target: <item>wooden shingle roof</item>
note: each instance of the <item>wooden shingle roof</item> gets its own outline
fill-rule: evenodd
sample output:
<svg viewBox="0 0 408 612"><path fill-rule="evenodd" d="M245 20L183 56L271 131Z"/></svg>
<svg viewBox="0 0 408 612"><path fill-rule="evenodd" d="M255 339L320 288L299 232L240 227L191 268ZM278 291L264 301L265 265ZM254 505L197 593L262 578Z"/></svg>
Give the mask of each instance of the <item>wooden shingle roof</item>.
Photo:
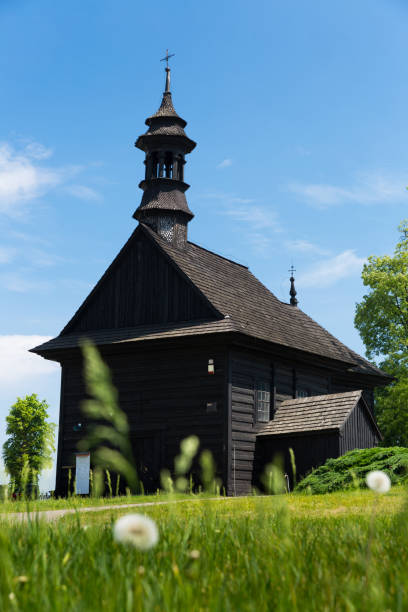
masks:
<svg viewBox="0 0 408 612"><path fill-rule="evenodd" d="M259 281L246 267L189 242L185 251L178 250L147 227L143 226L145 230L152 238L200 290L221 314L230 317L241 333L277 344L349 363L355 371L385 377L384 373L345 345L307 315L301 309L282 302Z"/></svg>
<svg viewBox="0 0 408 612"><path fill-rule="evenodd" d="M340 430L359 401L363 402L368 416L379 436L382 437L373 418L362 397L362 390L348 392L285 400L279 407L274 416L257 435L262 436L277 436L295 434L307 432L316 432L326 430Z"/></svg>
<svg viewBox="0 0 408 612"><path fill-rule="evenodd" d="M246 267L189 242L184 251L173 246L145 225L139 224L127 244L99 282L94 291L114 266L119 256L124 257L140 231L151 239L164 254L199 291L214 309L214 320L199 322L195 321L178 323L145 325L131 328L110 329L85 332L98 345L125 342L226 332L238 333L289 348L347 363L353 371L376 376L384 379L388 376L342 343L298 308L277 299ZM67 333L63 331L59 336L32 350L39 353L78 346L79 340L85 333ZM75 317L86 306L86 299Z"/></svg>
<svg viewBox="0 0 408 612"><path fill-rule="evenodd" d="M236 327L230 320L222 319L223 320L207 321L175 322L176 323L142 325L134 327L93 330L88 331L63 334L44 343L30 350L33 352L42 354L50 350L61 350L78 347L82 339L87 338L97 345L109 345L150 340L157 340L171 338L179 338L189 336L197 336L230 332L237 331Z"/></svg>

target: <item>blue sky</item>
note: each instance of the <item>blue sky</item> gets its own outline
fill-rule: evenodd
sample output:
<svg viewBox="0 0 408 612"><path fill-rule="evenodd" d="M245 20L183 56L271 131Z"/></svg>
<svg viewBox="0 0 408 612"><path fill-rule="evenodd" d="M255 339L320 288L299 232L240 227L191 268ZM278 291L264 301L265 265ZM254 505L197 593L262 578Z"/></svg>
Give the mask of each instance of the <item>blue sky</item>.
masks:
<svg viewBox="0 0 408 612"><path fill-rule="evenodd" d="M163 57L166 47L176 54L171 62L173 99L177 112L188 121L187 134L199 144L188 160L185 179L192 185L186 196L195 215L189 229L190 240L247 265L280 299L288 300L288 269L293 261L300 307L360 354L365 350L353 325L354 307L364 294L360 273L367 255L391 253L397 238L397 225L405 217L408 200L407 107L408 6L399 0L264 1L144 2L112 0L57 2L49 0L1 0L0 70L2 85L0 107L0 443L4 438L4 418L17 395L36 392L49 401L53 420L58 419L59 367L25 351L43 338L57 335L136 227L131 216L142 198L137 186L143 174L143 154L132 146L137 136L145 130L144 119L158 108L164 84Z"/></svg>

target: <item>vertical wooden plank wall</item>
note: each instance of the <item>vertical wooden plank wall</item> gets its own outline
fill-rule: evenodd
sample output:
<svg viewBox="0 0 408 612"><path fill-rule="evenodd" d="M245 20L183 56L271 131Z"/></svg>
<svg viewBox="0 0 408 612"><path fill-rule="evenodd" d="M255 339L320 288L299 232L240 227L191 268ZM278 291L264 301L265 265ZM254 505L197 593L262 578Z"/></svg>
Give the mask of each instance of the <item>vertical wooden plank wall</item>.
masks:
<svg viewBox="0 0 408 612"><path fill-rule="evenodd" d="M225 481L227 454L223 451L226 420L225 415L226 406L225 387L226 367L225 348L214 345L172 349L167 345L166 349L152 350L137 348L128 353L104 355L104 359L111 369L114 383L118 390L120 406L127 414L132 435L133 444L137 446L135 454L142 461L141 455L155 455L156 469L168 468L172 470L174 457L178 454L181 440L192 434L199 436L201 449L209 449L212 453L217 466L217 476ZM80 359L64 365L65 377L62 418L62 432L59 469L63 466L73 465L76 446L83 433L75 432L73 428L77 422L85 422L79 406L85 395ZM215 361L215 375L208 374L208 362L210 358ZM151 440L151 446L147 441L141 451L142 439ZM160 447L160 462L157 458L158 443Z"/></svg>
<svg viewBox="0 0 408 612"><path fill-rule="evenodd" d="M283 458L284 464L284 468L290 479L292 488L294 484L289 448L292 448L295 456L295 460L297 480L307 474L311 469L324 463L327 458L339 456L339 432L323 432L321 433L297 436L275 436L267 437L262 436L257 439L257 457L256 470L260 478L264 470L266 465L274 460L279 455ZM262 484L258 479L257 483L262 489Z"/></svg>
<svg viewBox="0 0 408 612"><path fill-rule="evenodd" d="M340 436L340 454L343 454L351 450L361 448L371 448L378 445L379 439L377 434L369 419L365 410L360 401L346 422Z"/></svg>
<svg viewBox="0 0 408 612"><path fill-rule="evenodd" d="M214 318L214 314L205 301L185 278L145 236L139 233L133 236L97 285L72 322L65 328L64 333L72 332L129 327L143 324L206 319Z"/></svg>
<svg viewBox="0 0 408 612"><path fill-rule="evenodd" d="M228 481L228 493L232 495L239 495L248 493L252 490L253 476L253 467L255 454L256 434L263 425L256 423L255 412L255 402L256 380L260 378L269 381L272 395L274 383L271 360L249 359L246 354L232 353L231 358L231 373L232 379L231 402L231 427L230 456L231 466Z"/></svg>
<svg viewBox="0 0 408 612"><path fill-rule="evenodd" d="M257 378L269 378L271 385L271 417L282 401L296 397L299 390L304 390L310 395L328 394L331 390L331 380L327 370L319 372L318 368L308 367L297 364L294 368L290 363L285 363L271 355L263 358L250 351L232 351L231 356L231 409L230 464L228 482L228 491L232 496L249 493L254 483L259 484L258 475L253 472L258 472L258 467L254 468L256 457L257 434L263 425L257 424L255 416L256 406L255 392ZM299 437L296 442L300 455L300 467L303 472L318 464L322 457L338 456L339 450L338 433L335 439L330 433L323 436L313 438L313 444L317 445L315 449L310 448L311 440L307 439L305 445ZM281 450L285 447L287 440L279 443L277 448ZM270 449L269 455L275 453Z"/></svg>

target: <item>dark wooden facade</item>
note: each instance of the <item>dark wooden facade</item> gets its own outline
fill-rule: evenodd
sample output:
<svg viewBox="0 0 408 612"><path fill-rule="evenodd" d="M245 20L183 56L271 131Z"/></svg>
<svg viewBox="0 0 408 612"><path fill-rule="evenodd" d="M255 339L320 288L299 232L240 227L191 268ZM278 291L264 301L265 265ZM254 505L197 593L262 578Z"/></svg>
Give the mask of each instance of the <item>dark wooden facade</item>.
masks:
<svg viewBox="0 0 408 612"><path fill-rule="evenodd" d="M191 434L199 435L202 448L208 448L213 454L221 477L223 477L226 422L225 390L226 352L223 346L211 344L211 354L217 365L215 375L209 376L207 371L208 351L203 343L196 343L192 346L176 346L172 344L156 347L141 347L137 350L127 349L119 351L102 350L102 356L111 369L114 383L119 392L119 402L122 410L126 412L131 430L132 448L140 476L147 491L154 491L160 486L159 475L163 468L172 469L174 457L178 454L180 441ZM86 431L86 420L81 412L81 403L85 396L85 387L82 377L82 365L80 355L62 363L62 386L57 490L61 494L65 493L68 467L74 467L77 444ZM85 424L79 432L74 431L78 422Z"/></svg>
<svg viewBox="0 0 408 612"><path fill-rule="evenodd" d="M293 398L307 387L313 395L330 393L330 386L336 378L335 368L322 370L298 359L295 367L289 368L285 357L254 348L242 348L243 338L236 337L234 343L229 333L199 337L129 343L119 346L101 347L102 356L110 368L119 394L120 407L127 413L132 432L131 439L136 463L146 491L155 491L159 485L159 473L164 468L172 470L174 458L178 453L181 440L192 434L199 436L201 448L211 450L217 466L217 474L229 495L239 495L251 492L254 486L260 486L259 476L267 463L280 453L286 456L289 447L294 449L299 474L304 474L324 461L355 448L372 446L378 443L378 437L360 409L347 422L343 432L315 432L307 436L283 436L272 440L258 436L266 424L256 420L256 390L258 380L269 380L271 392L271 417L285 399ZM68 469L74 469L77 444L87 430L80 404L85 397L81 358L78 350L71 349L62 361L62 387L57 482L57 494L66 494ZM208 374L208 359L214 360L215 370L213 375ZM85 423L85 428L78 432L74 428L78 422ZM361 381L354 381L354 388L361 388ZM194 481L199 484L199 474L193 473ZM353 384L350 379L347 389Z"/></svg>
<svg viewBox="0 0 408 612"><path fill-rule="evenodd" d="M278 300L247 268L187 241L188 224L193 215L184 196L189 184L184 183L185 157L196 145L185 133L186 122L175 112L170 91L170 69L166 68L166 88L159 110L146 120L148 131L137 139L136 146L145 152L145 178L139 183L144 195L134 216L140 223L107 271L58 337L32 350L45 358L60 361L62 368L61 402L57 474L57 493L66 494L68 470L73 467L77 444L85 429L78 431L77 423L85 421L80 408L85 392L82 376L81 340L86 337L96 344L112 372L121 407L128 416L135 459L146 490L156 490L161 468L171 469L181 440L192 433L198 436L202 447L211 450L217 465L218 475L229 495L247 493L259 479L257 472L272 453L298 443L300 472L348 449L377 443L379 433L373 431L366 413L355 411L336 440L328 430L313 433L313 451L309 442L299 447L300 435L280 438L267 428L287 413L287 402L296 397L322 397L361 389L372 412L373 387L390 381L386 375L345 346L298 308L294 280L291 276L290 305ZM306 433L314 411L304 412L301 426ZM216 365L214 375L208 372L209 359Z"/></svg>

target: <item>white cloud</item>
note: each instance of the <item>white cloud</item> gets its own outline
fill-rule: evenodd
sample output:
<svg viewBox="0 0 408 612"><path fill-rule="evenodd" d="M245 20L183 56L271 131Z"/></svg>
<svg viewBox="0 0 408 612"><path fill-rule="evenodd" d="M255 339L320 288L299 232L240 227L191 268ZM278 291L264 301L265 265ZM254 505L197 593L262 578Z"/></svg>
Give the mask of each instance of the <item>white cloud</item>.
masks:
<svg viewBox="0 0 408 612"><path fill-rule="evenodd" d="M253 230L260 230L271 229L276 232L280 232L281 231L276 212L272 210L269 210L258 205L252 206L242 206L232 207L224 211L223 212L238 221L247 223Z"/></svg>
<svg viewBox="0 0 408 612"><path fill-rule="evenodd" d="M9 230L9 236L23 242L41 244L41 245L50 246L50 241L33 234L29 234L13 230Z"/></svg>
<svg viewBox="0 0 408 612"><path fill-rule="evenodd" d="M260 232L255 231L247 233L246 238L247 242L252 246L253 251L259 255L265 255L269 250L271 243L271 239L266 235Z"/></svg>
<svg viewBox="0 0 408 612"><path fill-rule="evenodd" d="M61 173L56 170L36 165L27 154L18 154L6 142L0 145L0 212L11 214L18 212L18 206L26 202L42 195L47 191L58 185L62 181Z"/></svg>
<svg viewBox="0 0 408 612"><path fill-rule="evenodd" d="M32 266L39 267L51 267L56 265L67 261L64 257L51 253L49 253L41 249L34 248L32 249L26 249L24 253L26 257L27 262Z"/></svg>
<svg viewBox="0 0 408 612"><path fill-rule="evenodd" d="M229 203L245 204L249 204L254 202L254 199L250 198L231 197L228 199Z"/></svg>
<svg viewBox="0 0 408 612"><path fill-rule="evenodd" d="M236 203L241 204L248 204L256 201L252 198L244 198L235 196L235 195L223 192L209 192L198 196L202 199L211 200L216 200L220 201L225 205Z"/></svg>
<svg viewBox="0 0 408 612"><path fill-rule="evenodd" d="M305 199L308 203L323 207L347 203L370 204L393 203L401 202L407 198L406 183L406 177L389 177L378 174L365 174L358 177L354 185L347 187L325 184L301 183L293 183L288 186L288 190Z"/></svg>
<svg viewBox="0 0 408 612"><path fill-rule="evenodd" d="M210 200L217 200L217 214L226 215L239 223L245 224L245 231L242 237L245 243L249 244L254 251L260 254L265 254L269 249L271 242L268 232L278 233L283 231L280 225L277 214L272 208L266 207L256 204L254 199L250 198L240 197L230 193L220 192L212 192L198 196Z"/></svg>
<svg viewBox="0 0 408 612"><path fill-rule="evenodd" d="M329 258L317 264L307 272L299 276L297 280L298 284L304 287L327 287L333 285L340 280L356 274L360 274L366 259L360 258L356 255L354 250L347 250L331 258Z"/></svg>
<svg viewBox="0 0 408 612"><path fill-rule="evenodd" d="M328 255L330 251L323 249L316 245L304 240L292 240L284 242L288 250L294 251L307 254L322 255Z"/></svg>
<svg viewBox="0 0 408 612"><path fill-rule="evenodd" d="M93 189L89 187L82 185L77 184L73 185L69 185L66 189L70 194L77 198L88 201L97 201L101 199L100 194Z"/></svg>
<svg viewBox="0 0 408 612"><path fill-rule="evenodd" d="M228 167L230 167L232 164L233 163L231 159L227 158L226 158L217 165L217 168L220 169Z"/></svg>
<svg viewBox="0 0 408 612"><path fill-rule="evenodd" d="M50 336L28 335L2 335L0 338L0 384L2 388L6 386L11 386L19 382L26 386L28 378L31 384L36 381L38 377L47 376L54 373L59 369L59 365L27 351L30 349L49 340Z"/></svg>
<svg viewBox="0 0 408 612"><path fill-rule="evenodd" d="M0 277L0 285L5 289L12 292L19 293L25 293L33 291L47 291L49 288L49 283L45 281L33 280L26 276L28 275L23 276L18 272L11 273L5 274Z"/></svg>
<svg viewBox="0 0 408 612"><path fill-rule="evenodd" d="M29 142L25 147L25 152L27 156L37 160L46 159L52 156L54 150L48 148L41 144L36 142Z"/></svg>
<svg viewBox="0 0 408 612"><path fill-rule="evenodd" d="M101 196L93 189L81 184L69 184L74 177L84 170L84 166L74 165L59 167L52 167L41 162L52 156L52 150L36 142L30 142L17 152L10 144L3 142L0 146L0 212L12 216L21 215L27 204L36 199L45 195L53 189L64 186L65 190L75 197L89 201L101 200Z"/></svg>

